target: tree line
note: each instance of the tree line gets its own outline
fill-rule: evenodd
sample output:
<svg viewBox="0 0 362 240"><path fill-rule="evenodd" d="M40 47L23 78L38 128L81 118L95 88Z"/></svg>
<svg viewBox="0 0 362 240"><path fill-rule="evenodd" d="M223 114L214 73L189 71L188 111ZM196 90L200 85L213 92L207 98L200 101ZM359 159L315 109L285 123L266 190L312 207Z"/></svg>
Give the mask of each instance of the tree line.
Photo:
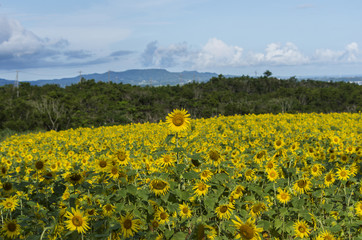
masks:
<svg viewBox="0 0 362 240"><path fill-rule="evenodd" d="M128 84L105 82L99 82L83 79L78 83L63 88L57 85L51 84L40 86L34 86L27 82L21 82L17 88L12 85L7 85L0 87L0 130L9 129L19 132L28 131L64 130L72 128L105 126L134 123L157 122L164 119L167 114L177 107L187 109L193 118L206 118L221 115L277 113L302 113L316 112L320 113L339 112L357 112L362 111L362 86L345 82L328 82L309 80L298 80L294 77L283 80L273 77L269 73L263 76L257 77L244 76L227 78L222 75L212 78L207 82L193 82L183 85L169 86L136 86Z"/></svg>

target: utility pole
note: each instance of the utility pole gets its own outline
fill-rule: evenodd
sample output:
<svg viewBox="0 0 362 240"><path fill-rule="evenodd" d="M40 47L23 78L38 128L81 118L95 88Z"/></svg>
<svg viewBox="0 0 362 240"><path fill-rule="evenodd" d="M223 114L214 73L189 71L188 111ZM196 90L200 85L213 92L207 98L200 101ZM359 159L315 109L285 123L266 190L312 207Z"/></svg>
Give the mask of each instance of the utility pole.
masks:
<svg viewBox="0 0 362 240"><path fill-rule="evenodd" d="M79 71L80 79L79 83L80 82L82 81L82 71Z"/></svg>
<svg viewBox="0 0 362 240"><path fill-rule="evenodd" d="M19 71L17 69L16 74L16 83L17 93L17 97L19 97L19 87L18 74Z"/></svg>
<svg viewBox="0 0 362 240"><path fill-rule="evenodd" d="M108 72L108 83L110 83L110 69Z"/></svg>

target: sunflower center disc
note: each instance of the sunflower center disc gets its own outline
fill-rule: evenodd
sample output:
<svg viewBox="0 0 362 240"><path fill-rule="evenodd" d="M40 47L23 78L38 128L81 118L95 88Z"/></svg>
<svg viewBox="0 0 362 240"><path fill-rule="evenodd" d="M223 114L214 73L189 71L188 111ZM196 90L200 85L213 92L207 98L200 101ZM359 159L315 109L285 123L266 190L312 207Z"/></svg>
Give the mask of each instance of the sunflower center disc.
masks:
<svg viewBox="0 0 362 240"><path fill-rule="evenodd" d="M72 218L72 223L75 224L73 225L77 227L82 226L83 221L80 217L76 216Z"/></svg>
<svg viewBox="0 0 362 240"><path fill-rule="evenodd" d="M130 219L126 219L123 224L124 228L127 229L131 229L132 225L132 221Z"/></svg>
<svg viewBox="0 0 362 240"><path fill-rule="evenodd" d="M298 182L298 186L301 188L304 188L307 184L305 180L302 180Z"/></svg>
<svg viewBox="0 0 362 240"><path fill-rule="evenodd" d="M105 168L107 166L107 162L103 160L101 161L100 161L99 165L101 168Z"/></svg>
<svg viewBox="0 0 362 240"><path fill-rule="evenodd" d="M15 232L16 230L16 224L11 222L11 224L10 222L7 226L7 229L11 232Z"/></svg>
<svg viewBox="0 0 362 240"><path fill-rule="evenodd" d="M250 227L246 225L242 226L241 226L239 230L240 230L240 234L242 235L244 239L253 239L254 235L253 229Z"/></svg>
<svg viewBox="0 0 362 240"><path fill-rule="evenodd" d="M221 213L225 213L227 211L228 207L226 206L222 206L220 209L220 210Z"/></svg>
<svg viewBox="0 0 362 240"><path fill-rule="evenodd" d="M184 119L182 115L177 115L173 117L172 122L175 126L180 126L184 123Z"/></svg>

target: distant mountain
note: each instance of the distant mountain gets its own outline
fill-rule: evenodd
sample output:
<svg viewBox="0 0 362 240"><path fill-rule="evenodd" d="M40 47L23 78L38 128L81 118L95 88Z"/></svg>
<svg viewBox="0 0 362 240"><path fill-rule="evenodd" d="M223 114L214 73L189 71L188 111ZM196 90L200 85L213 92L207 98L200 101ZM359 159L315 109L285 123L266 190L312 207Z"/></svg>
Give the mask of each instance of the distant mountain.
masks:
<svg viewBox="0 0 362 240"><path fill-rule="evenodd" d="M119 83L144 86L147 85L157 86L164 85L172 85L183 84L194 81L199 82L205 82L209 80L213 77L217 77L219 75L215 73L191 71L175 72L170 72L164 69L135 69L121 72L115 72L111 71L104 73L100 74L96 73L92 74L82 75L83 78L87 80L94 79L96 82L101 81L106 82L110 81L115 83ZM56 79L29 81L31 85L36 85L41 86L47 84L56 84L62 87L78 83L81 77L77 75L76 77ZM15 81L4 80L6 79L0 80L0 86L7 84L13 84Z"/></svg>
<svg viewBox="0 0 362 240"><path fill-rule="evenodd" d="M82 75L83 78L87 80L93 79L97 82L101 81L106 82L110 81L115 83L119 83L144 86L149 85L153 86L185 84L193 81L200 82L205 82L209 80L213 77L217 77L219 74L215 73L191 71L175 72L170 72L164 69L135 69L119 72L111 71L99 74L98 73ZM336 82L341 81L354 83L362 85L362 76L337 76L339 77L332 76L328 77L316 76L311 76L307 77L298 77L297 80L309 79L321 81L331 81ZM78 83L81 77L79 76L68 78L43 80L29 81L31 85L36 85L41 86L47 84L56 84L63 87ZM9 84L14 84L15 80L0 79L0 87ZM226 77L237 77L234 75L223 75ZM290 77L279 77L282 79Z"/></svg>
<svg viewBox="0 0 362 240"><path fill-rule="evenodd" d="M14 84L14 81L12 80L0 79L0 86L3 86L9 84Z"/></svg>

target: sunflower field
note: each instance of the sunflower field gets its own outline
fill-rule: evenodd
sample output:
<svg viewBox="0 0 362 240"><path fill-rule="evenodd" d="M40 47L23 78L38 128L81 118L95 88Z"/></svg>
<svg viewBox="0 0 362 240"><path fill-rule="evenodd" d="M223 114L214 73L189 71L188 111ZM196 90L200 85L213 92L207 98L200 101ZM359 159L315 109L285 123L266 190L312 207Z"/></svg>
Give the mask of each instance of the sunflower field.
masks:
<svg viewBox="0 0 362 240"><path fill-rule="evenodd" d="M23 135L14 135L0 142L0 202L1 218L0 239L103 239L107 240L120 239L253 239L362 239L362 185L361 181L362 149L362 113L298 114L277 114L221 116L207 119L192 119L186 110L175 109L162 122L95 128L80 128L57 132L53 131Z"/></svg>

